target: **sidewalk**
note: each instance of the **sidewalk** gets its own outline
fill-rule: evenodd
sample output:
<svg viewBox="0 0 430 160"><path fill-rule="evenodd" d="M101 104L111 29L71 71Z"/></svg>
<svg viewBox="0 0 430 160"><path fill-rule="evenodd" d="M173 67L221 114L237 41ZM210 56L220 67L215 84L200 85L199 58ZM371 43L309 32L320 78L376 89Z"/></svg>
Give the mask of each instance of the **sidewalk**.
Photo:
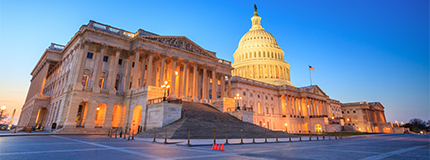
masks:
<svg viewBox="0 0 430 160"><path fill-rule="evenodd" d="M108 135L106 134L94 134L76 133L55 133L47 131L32 131L31 133L25 132L18 132L14 133L14 131L0 131L0 137L18 136L41 136L58 135Z"/></svg>
<svg viewBox="0 0 430 160"><path fill-rule="evenodd" d="M167 139L167 143L170 144L175 144L179 146L212 146L215 140L211 139L190 139L190 145L188 145L188 139ZM274 143L300 142L300 138L298 137L292 137L290 142L288 138L278 138L278 142L276 142L276 138L267 138L267 143ZM234 138L236 139L228 139L228 145L237 145L242 144L240 139ZM153 142L153 138L139 138L135 137L135 140L149 142ZM251 138L244 138L243 140L243 144L253 144L253 139ZM320 141L324 140L322 136L318 136L318 140L316 136L312 136L311 139L312 141ZM255 138L255 143L265 143L265 138ZM161 138L157 138L155 143L157 143L164 144L165 140L165 139ZM226 144L226 139L216 139L216 143L225 144ZM301 139L302 142L309 141L309 136L302 136ZM330 140L335 140L335 136L330 136ZM329 136L325 136L325 141L329 140ZM337 136L337 140L340 140L339 136L338 138Z"/></svg>

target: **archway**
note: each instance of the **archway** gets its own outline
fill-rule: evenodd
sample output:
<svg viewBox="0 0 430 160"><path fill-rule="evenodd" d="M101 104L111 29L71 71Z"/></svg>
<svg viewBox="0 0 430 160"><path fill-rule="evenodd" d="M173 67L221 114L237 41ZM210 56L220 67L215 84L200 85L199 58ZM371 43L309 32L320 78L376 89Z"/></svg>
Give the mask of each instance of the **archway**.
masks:
<svg viewBox="0 0 430 160"><path fill-rule="evenodd" d="M133 134L136 134L137 132L137 130L140 124L142 116L142 107L141 105L137 105L134 109L133 114L133 118L132 123L130 129L131 129Z"/></svg>
<svg viewBox="0 0 430 160"><path fill-rule="evenodd" d="M101 128L103 125L105 120L106 112L106 104L102 103L99 103L97 106L96 110L95 121L94 120L95 124L96 129L97 128Z"/></svg>
<svg viewBox="0 0 430 160"><path fill-rule="evenodd" d="M391 128L387 127L384 127L383 130L384 133L391 133Z"/></svg>
<svg viewBox="0 0 430 160"><path fill-rule="evenodd" d="M43 128L42 124L45 120L47 112L47 108L40 108L38 112L37 117L35 122L36 124L36 130L43 130Z"/></svg>
<svg viewBox="0 0 430 160"><path fill-rule="evenodd" d="M112 118L112 127L118 127L120 126L121 116L121 105L115 105L113 109Z"/></svg>
<svg viewBox="0 0 430 160"><path fill-rule="evenodd" d="M320 133L322 132L322 128L320 124L316 124L315 127L315 132Z"/></svg>
<svg viewBox="0 0 430 160"><path fill-rule="evenodd" d="M78 107L78 111L76 117L76 126L79 127L83 127L83 123L84 124L87 111L88 103L84 102L81 102Z"/></svg>

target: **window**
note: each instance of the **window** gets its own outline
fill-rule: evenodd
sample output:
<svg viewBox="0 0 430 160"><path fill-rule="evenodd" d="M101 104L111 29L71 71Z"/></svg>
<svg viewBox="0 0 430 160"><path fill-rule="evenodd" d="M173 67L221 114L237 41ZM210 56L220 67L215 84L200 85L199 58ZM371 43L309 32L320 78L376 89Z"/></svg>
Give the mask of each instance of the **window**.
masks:
<svg viewBox="0 0 430 160"><path fill-rule="evenodd" d="M257 103L257 108L258 106L257 110L258 108L258 113L261 114L261 104L259 103Z"/></svg>
<svg viewBox="0 0 430 160"><path fill-rule="evenodd" d="M266 114L269 114L269 110L267 106L266 109Z"/></svg>
<svg viewBox="0 0 430 160"><path fill-rule="evenodd" d="M88 83L89 77L88 75L83 75L81 82L84 87L86 87Z"/></svg>
<svg viewBox="0 0 430 160"><path fill-rule="evenodd" d="M253 96L251 92L250 95L251 98Z"/></svg>
<svg viewBox="0 0 430 160"><path fill-rule="evenodd" d="M87 54L87 58L92 59L93 59L93 53L89 52Z"/></svg>
<svg viewBox="0 0 430 160"><path fill-rule="evenodd" d="M265 99L268 99L267 95L266 97L265 95Z"/></svg>
<svg viewBox="0 0 430 160"><path fill-rule="evenodd" d="M134 67L135 63L134 61L132 64L132 67Z"/></svg>
<svg viewBox="0 0 430 160"><path fill-rule="evenodd" d="M104 62L108 62L108 56L104 56L103 59Z"/></svg>
<svg viewBox="0 0 430 160"><path fill-rule="evenodd" d="M346 112L349 113L349 111Z"/></svg>
<svg viewBox="0 0 430 160"><path fill-rule="evenodd" d="M342 111L342 114L344 114L344 111Z"/></svg>
<svg viewBox="0 0 430 160"><path fill-rule="evenodd" d="M353 113L356 113L356 111L353 111Z"/></svg>
<svg viewBox="0 0 430 160"><path fill-rule="evenodd" d="M102 90L103 88L103 86L105 78L104 77L100 77L99 83L98 85Z"/></svg>
<svg viewBox="0 0 430 160"><path fill-rule="evenodd" d="M122 65L122 61L124 60L120 59L119 58L118 65Z"/></svg>
<svg viewBox="0 0 430 160"><path fill-rule="evenodd" d="M273 97L271 97L271 100L273 100Z"/></svg>
<svg viewBox="0 0 430 160"><path fill-rule="evenodd" d="M260 95L256 96L259 98L260 98Z"/></svg>
<svg viewBox="0 0 430 160"><path fill-rule="evenodd" d="M246 94L246 92L243 92L244 97Z"/></svg>
<svg viewBox="0 0 430 160"><path fill-rule="evenodd" d="M272 116L274 113L274 108L272 108Z"/></svg>

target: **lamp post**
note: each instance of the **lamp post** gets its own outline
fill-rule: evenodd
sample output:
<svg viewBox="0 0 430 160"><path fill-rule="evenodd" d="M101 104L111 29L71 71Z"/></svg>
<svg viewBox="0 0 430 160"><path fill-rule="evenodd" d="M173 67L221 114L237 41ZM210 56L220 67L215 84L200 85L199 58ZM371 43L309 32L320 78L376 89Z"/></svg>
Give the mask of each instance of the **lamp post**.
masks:
<svg viewBox="0 0 430 160"><path fill-rule="evenodd" d="M240 101L242 98L238 92L234 98L237 102L238 101L237 103L238 107L237 105L237 110L240 110Z"/></svg>
<svg viewBox="0 0 430 160"><path fill-rule="evenodd" d="M166 93L168 88L170 88L170 84L169 86L168 81L164 81L164 83L165 84L161 85L161 88L165 89L163 100L164 101L166 101Z"/></svg>
<svg viewBox="0 0 430 160"><path fill-rule="evenodd" d="M2 117L3 113L6 108L5 103L1 108L0 119Z"/></svg>

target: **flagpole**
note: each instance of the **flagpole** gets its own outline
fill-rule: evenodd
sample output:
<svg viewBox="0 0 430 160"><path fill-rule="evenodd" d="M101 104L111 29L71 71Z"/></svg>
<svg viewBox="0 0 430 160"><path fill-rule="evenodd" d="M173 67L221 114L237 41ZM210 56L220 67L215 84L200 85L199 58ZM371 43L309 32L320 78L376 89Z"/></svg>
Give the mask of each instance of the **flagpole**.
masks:
<svg viewBox="0 0 430 160"><path fill-rule="evenodd" d="M312 86L311 74L311 70L309 69L310 82L311 86Z"/></svg>

